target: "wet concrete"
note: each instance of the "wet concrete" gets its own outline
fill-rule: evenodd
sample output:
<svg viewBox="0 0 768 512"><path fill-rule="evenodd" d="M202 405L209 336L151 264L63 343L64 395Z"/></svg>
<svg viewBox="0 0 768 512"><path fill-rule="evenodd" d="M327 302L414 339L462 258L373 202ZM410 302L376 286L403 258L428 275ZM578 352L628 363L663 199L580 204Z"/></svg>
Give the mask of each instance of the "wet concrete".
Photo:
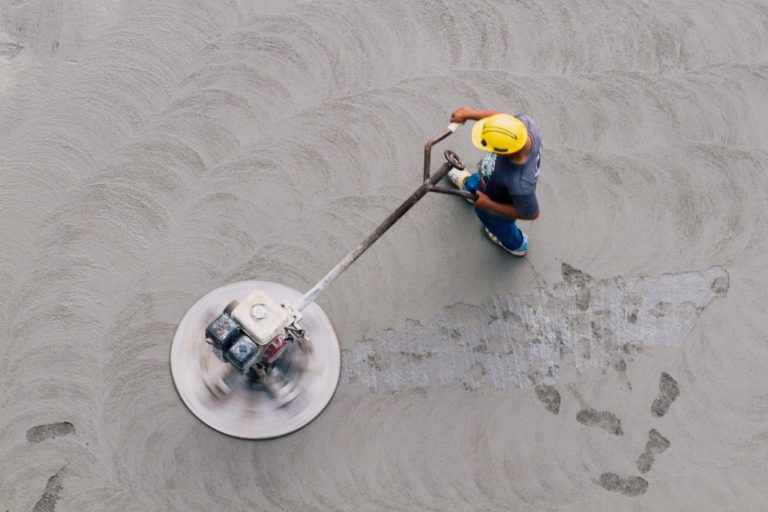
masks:
<svg viewBox="0 0 768 512"><path fill-rule="evenodd" d="M768 382L762 377L768 361L767 178L768 11L763 0L712 1L386 2L335 0L316 2L136 0L29 0L0 3L0 407L0 504L12 510L360 510L766 510L768 502L761 476L768 472ZM469 205L457 198L428 195L318 300L336 326L343 351L342 381L331 405L312 425L286 438L262 443L240 442L207 429L182 405L171 383L168 360L173 331L186 310L206 292L235 281L260 278L307 290L419 185L423 142L447 125L449 111L461 105L528 113L542 128L544 147L538 189L541 217L522 224L531 241L526 259L512 259L484 237ZM473 163L483 155L469 143L469 125L442 144Z"/></svg>

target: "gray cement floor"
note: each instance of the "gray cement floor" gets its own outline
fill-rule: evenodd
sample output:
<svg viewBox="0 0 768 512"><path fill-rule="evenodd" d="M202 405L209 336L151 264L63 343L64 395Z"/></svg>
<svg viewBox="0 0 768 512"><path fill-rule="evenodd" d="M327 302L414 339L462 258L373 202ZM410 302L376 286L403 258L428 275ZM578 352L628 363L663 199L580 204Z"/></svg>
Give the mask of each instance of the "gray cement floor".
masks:
<svg viewBox="0 0 768 512"><path fill-rule="evenodd" d="M0 4L0 451L0 510L71 511L110 510L564 510L768 510L768 393L766 168L768 164L768 8L763 0L483 2L321 2L16 0ZM423 141L446 126L450 111L462 105L530 114L542 128L544 148L538 191L542 215L524 227L532 242L526 259L512 259L484 238L469 206L457 198L429 195L335 283L319 302L337 326L343 361L341 385L329 408L305 430L272 442L246 442L223 436L202 425L177 398L169 371L169 350L175 327L187 309L207 291L234 281L262 278L306 291L419 185ZM445 143L471 163L480 158L464 128Z"/></svg>

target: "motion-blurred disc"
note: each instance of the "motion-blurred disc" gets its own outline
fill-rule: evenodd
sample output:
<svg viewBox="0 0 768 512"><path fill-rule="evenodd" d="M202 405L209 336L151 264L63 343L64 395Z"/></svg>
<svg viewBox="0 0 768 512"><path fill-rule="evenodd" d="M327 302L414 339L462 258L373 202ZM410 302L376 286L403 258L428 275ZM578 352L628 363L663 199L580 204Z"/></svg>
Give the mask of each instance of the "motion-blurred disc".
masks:
<svg viewBox="0 0 768 512"><path fill-rule="evenodd" d="M240 300L256 289L260 289L278 302L295 303L303 296L299 291L277 283L262 281L245 281L227 285L210 292L202 298L185 314L176 331L171 348L171 371L175 386L182 400L192 413L211 428L228 435L246 439L268 439L288 434L303 427L320 414L330 401L337 387L340 374L340 350L337 337L328 316L314 302L304 309L301 324L310 340L307 350L302 350L298 344L290 344L289 349L280 359L270 378L263 382L238 373L230 364L221 361L205 341L205 329L232 300Z"/></svg>

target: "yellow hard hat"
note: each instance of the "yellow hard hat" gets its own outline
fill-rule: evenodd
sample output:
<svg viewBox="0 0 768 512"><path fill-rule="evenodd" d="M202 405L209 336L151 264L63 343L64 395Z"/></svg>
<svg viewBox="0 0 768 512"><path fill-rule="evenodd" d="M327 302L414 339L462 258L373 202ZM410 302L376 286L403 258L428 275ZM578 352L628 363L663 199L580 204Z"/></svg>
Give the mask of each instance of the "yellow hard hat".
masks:
<svg viewBox="0 0 768 512"><path fill-rule="evenodd" d="M477 121L473 127L471 137L473 144L479 149L505 155L515 153L524 147L527 140L527 129L524 123L517 118L511 115L501 113Z"/></svg>

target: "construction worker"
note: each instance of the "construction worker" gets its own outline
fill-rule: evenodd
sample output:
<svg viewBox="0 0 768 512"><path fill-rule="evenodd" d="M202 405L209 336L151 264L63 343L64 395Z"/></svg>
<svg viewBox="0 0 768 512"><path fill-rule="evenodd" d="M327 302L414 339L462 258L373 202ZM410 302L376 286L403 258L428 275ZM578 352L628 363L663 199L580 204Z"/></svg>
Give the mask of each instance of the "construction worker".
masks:
<svg viewBox="0 0 768 512"><path fill-rule="evenodd" d="M475 193L474 211L483 224L486 235L496 244L515 256L524 256L528 250L528 238L516 224L517 219L534 220L539 216L539 208L535 192L541 158L541 138L539 130L531 118L525 115L512 115L491 110L477 110L461 107L452 112L451 122L464 123L467 119L476 121L471 134L472 143L478 148L491 153L482 159L474 173L463 170L453 169L447 174L450 180L457 188Z"/></svg>

